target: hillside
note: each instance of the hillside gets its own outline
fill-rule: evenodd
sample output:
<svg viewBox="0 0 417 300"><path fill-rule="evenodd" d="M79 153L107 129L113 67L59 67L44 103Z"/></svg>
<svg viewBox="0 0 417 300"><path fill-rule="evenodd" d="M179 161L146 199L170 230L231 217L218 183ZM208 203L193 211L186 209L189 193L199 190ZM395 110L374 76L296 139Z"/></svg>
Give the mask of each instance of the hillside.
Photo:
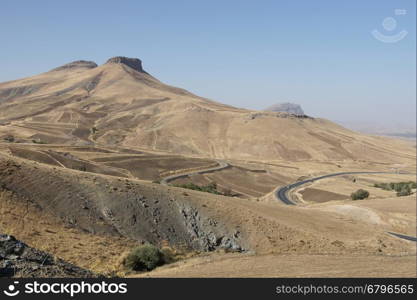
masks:
<svg viewBox="0 0 417 300"><path fill-rule="evenodd" d="M415 159L415 150L409 143L392 139L368 136L353 132L326 120L277 112L261 112L235 108L196 96L185 90L169 86L159 81L144 70L139 59L116 57L108 60L105 64L98 66L93 62L76 61L39 75L0 84L0 138L9 141L82 145L113 145L179 154L216 158L263 160L363 160L396 163L403 163Z"/></svg>
<svg viewBox="0 0 417 300"><path fill-rule="evenodd" d="M368 259L389 260L394 253L406 256L407 262L415 258L415 244L387 235L386 231L410 233L415 232L415 214L409 213L414 206L413 195L403 200L407 210L399 210L392 214L378 207L367 208L365 202L356 210L347 202L315 208L289 207L276 202L266 203L163 186L143 181L60 168L0 154L0 229L33 247L50 253L80 267L108 274L121 271L120 263L124 254L136 244L148 242L158 245L166 243L175 248L191 252L200 251L214 252L215 259L221 251L241 252L242 256L236 258L246 260L245 254L256 254L252 263L256 264L257 255L270 255L279 260L286 256L327 254L336 260L348 254ZM405 276L415 271L415 266L408 263L399 274ZM247 263L241 276L249 276L255 266ZM341 212L341 206L349 208L354 215L334 213L337 207ZM286 271L276 267L273 271L269 269L270 275L277 276L277 269L284 275ZM200 276L213 276L209 271L199 270ZM387 275L390 271L388 266L381 267ZM377 222L367 216L380 216ZM399 202L398 198L393 200L384 204ZM363 274L357 264L357 274ZM204 255L200 259L207 260ZM230 272L230 276L238 274Z"/></svg>
<svg viewBox="0 0 417 300"><path fill-rule="evenodd" d="M415 276L415 244L388 234L394 232L415 236L415 195L398 198L394 194L372 187L375 182L386 181L415 180L415 147L407 141L364 135L346 129L327 120L283 112L257 111L236 108L197 96L185 90L164 84L145 71L139 58L114 57L101 65L88 61L76 61L32 77L0 83L0 233L14 236L35 251L41 251L72 265L67 273L59 269L43 276L77 276L71 269L113 276L275 276L331 274L338 276ZM179 261L146 274L138 274L123 267L123 259L134 247L145 243L151 243L159 247L167 246L179 253ZM275 189L304 179L330 173L365 170L394 173L389 175L347 176L303 186L291 195L299 199L297 206L287 206L275 196ZM371 192L370 199L358 202L349 199L350 192L363 187ZM216 186L210 193L177 187L184 186ZM410 173L395 174L394 169Z"/></svg>

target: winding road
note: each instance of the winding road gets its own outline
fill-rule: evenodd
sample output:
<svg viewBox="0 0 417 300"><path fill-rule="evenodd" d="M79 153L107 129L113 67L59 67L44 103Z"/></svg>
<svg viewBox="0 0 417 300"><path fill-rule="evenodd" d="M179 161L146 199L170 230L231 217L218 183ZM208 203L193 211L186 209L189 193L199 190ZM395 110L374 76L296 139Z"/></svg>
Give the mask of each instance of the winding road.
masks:
<svg viewBox="0 0 417 300"><path fill-rule="evenodd" d="M217 160L218 166L210 168L200 170L186 173L181 173L168 176L163 178L160 182L160 183L164 185L168 185L168 182L179 178L183 178L189 176L206 173L217 171L230 167L228 163L223 161Z"/></svg>
<svg viewBox="0 0 417 300"><path fill-rule="evenodd" d="M344 175L365 174L409 174L407 173L379 172L365 171L360 172L343 172L335 173L324 175L317 177L296 182L282 187L276 190L275 197L280 201L287 205L297 205L288 198L288 192L301 185L319 180L326 178ZM181 173L168 176L163 178L160 183L167 186L169 182L176 179L190 176L200 174L217 171L230 167L228 163L223 161L217 160L218 166L214 167L191 172ZM386 232L389 234L396 237L410 241L417 242L417 238L415 237L392 232Z"/></svg>
<svg viewBox="0 0 417 300"><path fill-rule="evenodd" d="M369 172L363 171L365 172L342 172L329 174L301 181L279 188L275 193L277 200L281 201L286 204L289 205L296 205L294 202L289 199L287 193L291 190L297 187L307 183L330 177L340 176L342 175L363 174L398 174L398 173L386 172ZM407 174L405 173L400 173L401 174Z"/></svg>
<svg viewBox="0 0 417 300"><path fill-rule="evenodd" d="M408 173L403 173L381 172L342 172L338 173L329 174L313 178L297 182L280 188L276 190L275 195L277 199L287 205L297 205L288 198L288 192L293 189L307 183L330 177L345 175L360 174L410 174ZM415 237L392 232L386 232L389 234L396 237L410 241L417 242L417 238Z"/></svg>
<svg viewBox="0 0 417 300"><path fill-rule="evenodd" d="M389 234L397 237L403 239L411 241L417 242L417 238L412 236L409 236L405 235L392 232L386 232Z"/></svg>

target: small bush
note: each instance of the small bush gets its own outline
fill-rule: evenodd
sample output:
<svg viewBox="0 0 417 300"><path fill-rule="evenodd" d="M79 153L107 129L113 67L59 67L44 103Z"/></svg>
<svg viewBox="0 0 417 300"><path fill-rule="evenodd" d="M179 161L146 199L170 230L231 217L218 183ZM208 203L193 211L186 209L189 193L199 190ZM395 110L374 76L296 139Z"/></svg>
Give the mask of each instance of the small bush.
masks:
<svg viewBox="0 0 417 300"><path fill-rule="evenodd" d="M136 271L141 271L145 270L149 271L152 270L158 266L163 264L163 256L160 250L156 247L150 244L147 244L134 248L126 258L124 264L129 268Z"/></svg>
<svg viewBox="0 0 417 300"><path fill-rule="evenodd" d="M393 183L395 182L387 183L375 183L374 186L375 187L390 191L395 191L397 196L407 196L412 194L412 189L416 189L416 182L410 181L406 182L401 182Z"/></svg>
<svg viewBox="0 0 417 300"><path fill-rule="evenodd" d="M33 139L32 142L36 144L47 144L47 142L42 141L39 139L37 140Z"/></svg>
<svg viewBox="0 0 417 300"><path fill-rule="evenodd" d="M171 263L175 261L176 259L174 251L168 247L164 247L160 249L150 244L146 244L141 246L134 248L124 260L124 265L129 268L136 271L149 271L154 269L158 266Z"/></svg>
<svg viewBox="0 0 417 300"><path fill-rule="evenodd" d="M416 189L416 182L410 181L407 182L401 182L393 183L395 182L387 183L375 183L374 186L375 187L390 191L402 192L400 191L404 188Z"/></svg>
<svg viewBox="0 0 417 300"><path fill-rule="evenodd" d="M200 191L214 194L221 195L223 195L217 189L217 184L214 182L207 184L209 185L200 186L195 184L191 182L191 183L182 184L178 185L174 185L174 186L184 188Z"/></svg>
<svg viewBox="0 0 417 300"><path fill-rule="evenodd" d="M361 200L369 197L369 192L365 190L361 189L360 189L355 192L351 194L351 199L354 200Z"/></svg>
<svg viewBox="0 0 417 300"><path fill-rule="evenodd" d="M397 196L407 196L412 194L412 191L410 186L406 185L407 186L403 186L400 191L397 191Z"/></svg>

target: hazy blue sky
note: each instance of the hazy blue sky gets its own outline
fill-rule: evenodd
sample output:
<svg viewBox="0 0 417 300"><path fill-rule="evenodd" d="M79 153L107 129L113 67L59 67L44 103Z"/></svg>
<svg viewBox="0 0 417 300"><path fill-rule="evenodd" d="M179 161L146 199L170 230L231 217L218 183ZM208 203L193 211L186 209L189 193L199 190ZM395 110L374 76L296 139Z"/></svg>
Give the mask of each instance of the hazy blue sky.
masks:
<svg viewBox="0 0 417 300"><path fill-rule="evenodd" d="M415 124L416 98L416 12L415 0L299 1L119 1L39 1L0 0L0 82L39 73L71 61L82 59L95 61L100 64L110 57L120 55L141 58L146 70L166 83L185 88L199 95L239 107L261 109L274 103L288 101L301 104L308 114L336 120L385 122ZM389 37L405 30L409 32L403 40L394 43L384 43L374 38L370 32L375 29ZM397 21L396 28L389 18L383 28L382 22L389 16ZM406 9L406 15L396 15L394 9Z"/></svg>

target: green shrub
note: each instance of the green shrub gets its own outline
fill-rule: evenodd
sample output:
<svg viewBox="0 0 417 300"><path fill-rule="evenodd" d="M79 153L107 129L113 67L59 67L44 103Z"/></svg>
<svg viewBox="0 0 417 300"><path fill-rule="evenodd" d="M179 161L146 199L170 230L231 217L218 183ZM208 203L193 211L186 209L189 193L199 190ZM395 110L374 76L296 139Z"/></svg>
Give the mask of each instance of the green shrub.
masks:
<svg viewBox="0 0 417 300"><path fill-rule="evenodd" d="M158 266L171 263L176 260L174 251L168 247L164 247L160 249L150 244L144 244L146 245L139 246L133 249L124 260L124 265L129 268L136 271L149 271L154 269Z"/></svg>
<svg viewBox="0 0 417 300"><path fill-rule="evenodd" d="M203 186L201 187L201 191L215 194L221 194L221 193L217 191L217 184L214 182L213 182L205 186Z"/></svg>
<svg viewBox="0 0 417 300"><path fill-rule="evenodd" d="M190 183L175 185L177 187L185 188L195 190L202 191L202 187L199 186L191 182L192 183Z"/></svg>
<svg viewBox="0 0 417 300"><path fill-rule="evenodd" d="M47 144L47 142L42 141L39 139L37 140L33 139L32 142L36 144Z"/></svg>
<svg viewBox="0 0 417 300"><path fill-rule="evenodd" d="M399 196L404 196L411 195L412 193L412 189L416 189L416 182L410 181L406 182L402 182L394 183L395 182L387 183L375 183L374 186L375 187L390 191L396 191L396 195Z"/></svg>
<svg viewBox="0 0 417 300"><path fill-rule="evenodd" d="M412 194L412 191L410 186L408 185L404 186L403 186L400 191L397 191L397 196L407 196Z"/></svg>
<svg viewBox="0 0 417 300"><path fill-rule="evenodd" d="M221 192L217 190L217 184L216 182L212 182L207 185L200 186L190 182L191 183L181 184L176 184L172 186L190 189L209 193L220 195L230 196L234 196L235 195L231 189L226 189Z"/></svg>
<svg viewBox="0 0 417 300"><path fill-rule="evenodd" d="M164 263L162 254L160 250L156 247L150 244L147 244L134 248L125 259L124 264L129 268L136 271L141 271L145 270L149 271Z"/></svg>
<svg viewBox="0 0 417 300"><path fill-rule="evenodd" d="M355 192L351 194L351 199L354 200L361 200L369 197L369 192L365 190L361 189L360 189Z"/></svg>
<svg viewBox="0 0 417 300"><path fill-rule="evenodd" d="M221 195L221 194L217 189L217 184L214 182L204 186L200 186L195 184L191 182L191 183L182 184L178 185L174 185L174 186L184 188L200 191L214 194Z"/></svg>

